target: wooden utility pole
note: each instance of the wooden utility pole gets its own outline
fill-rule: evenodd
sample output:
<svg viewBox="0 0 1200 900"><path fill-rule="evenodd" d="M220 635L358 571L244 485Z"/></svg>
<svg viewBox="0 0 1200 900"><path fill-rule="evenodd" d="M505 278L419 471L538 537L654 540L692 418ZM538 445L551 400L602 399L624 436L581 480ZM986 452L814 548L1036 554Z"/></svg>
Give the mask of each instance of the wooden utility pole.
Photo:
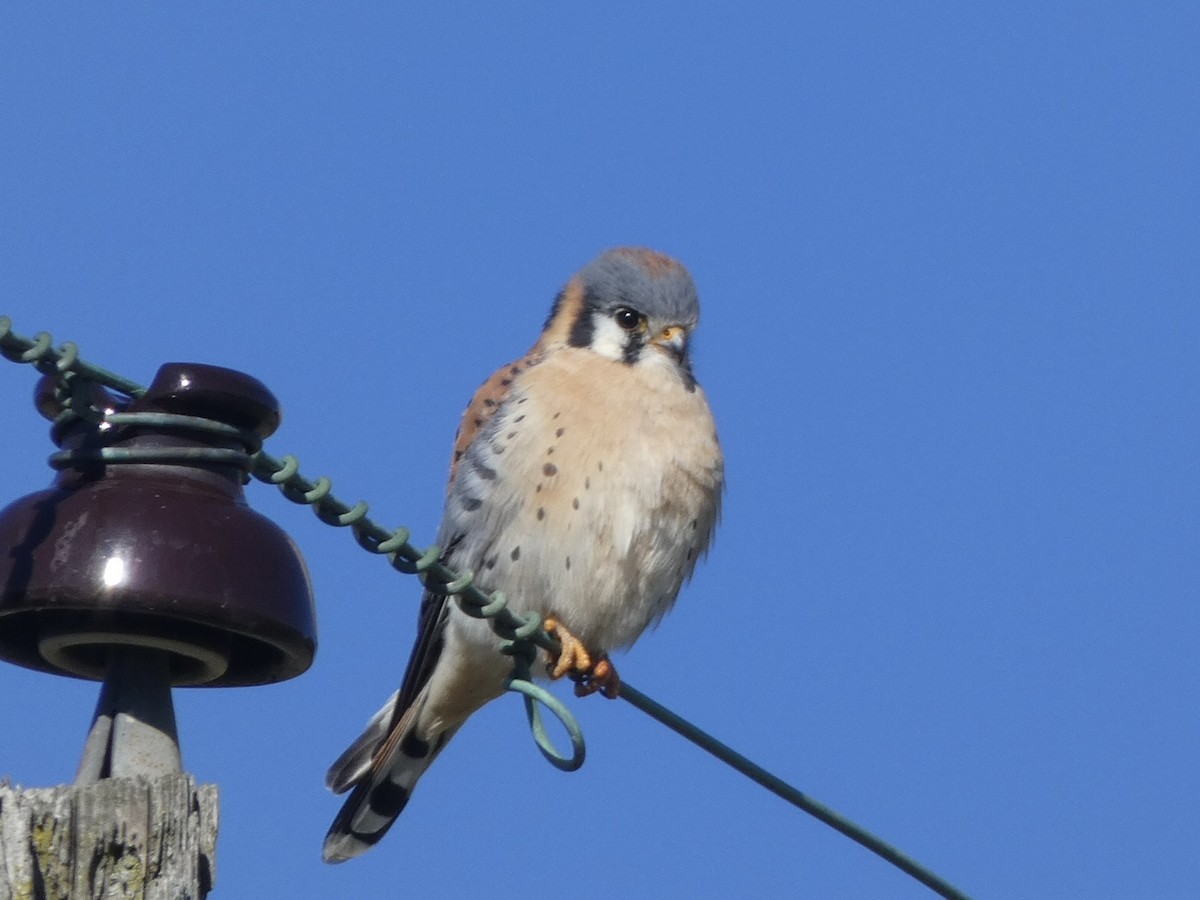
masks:
<svg viewBox="0 0 1200 900"><path fill-rule="evenodd" d="M179 773L153 778L109 778L86 785L25 789L0 782L0 900L183 900L204 900L215 880L215 845L218 821L217 786L196 784L190 775Z"/></svg>

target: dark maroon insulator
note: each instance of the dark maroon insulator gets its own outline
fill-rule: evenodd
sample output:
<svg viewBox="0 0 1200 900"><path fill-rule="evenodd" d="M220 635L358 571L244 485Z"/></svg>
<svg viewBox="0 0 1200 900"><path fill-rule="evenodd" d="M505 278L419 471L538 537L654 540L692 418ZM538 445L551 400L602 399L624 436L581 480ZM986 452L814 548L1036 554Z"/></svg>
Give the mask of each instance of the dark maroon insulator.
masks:
<svg viewBox="0 0 1200 900"><path fill-rule="evenodd" d="M310 667L316 648L315 615L307 571L296 547L279 527L247 506L242 487L250 452L280 424L279 402L261 382L240 372L201 364L170 363L162 367L144 396L130 402L96 388L84 393L91 405L137 416L110 427L79 420L57 422L52 436L67 453L53 487L15 501L0 513L0 658L32 669L102 680L111 645L134 645L169 651L172 684L226 686L271 683L297 676ZM44 380L34 395L43 415L56 415L55 392ZM194 417L234 427L215 430L175 416ZM133 454L135 461L115 462L112 455Z"/></svg>

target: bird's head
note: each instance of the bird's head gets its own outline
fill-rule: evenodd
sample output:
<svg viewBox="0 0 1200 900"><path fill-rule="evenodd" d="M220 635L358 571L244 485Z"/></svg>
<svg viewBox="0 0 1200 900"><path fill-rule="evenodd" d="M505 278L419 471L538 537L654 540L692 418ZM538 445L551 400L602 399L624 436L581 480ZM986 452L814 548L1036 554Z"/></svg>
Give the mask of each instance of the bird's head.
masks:
<svg viewBox="0 0 1200 900"><path fill-rule="evenodd" d="M656 251L640 248L617 248L605 252L579 271L560 292L544 329L540 345L562 344L591 351L627 365L671 365L690 381L689 340L699 321L699 303L695 286L687 270L678 262Z"/></svg>

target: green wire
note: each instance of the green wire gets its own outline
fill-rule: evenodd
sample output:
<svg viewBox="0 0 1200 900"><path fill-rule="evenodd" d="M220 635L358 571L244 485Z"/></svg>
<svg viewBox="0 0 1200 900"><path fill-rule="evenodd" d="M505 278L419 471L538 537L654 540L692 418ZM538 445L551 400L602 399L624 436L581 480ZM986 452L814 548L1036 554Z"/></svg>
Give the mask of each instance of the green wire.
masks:
<svg viewBox="0 0 1200 900"><path fill-rule="evenodd" d="M770 773L720 741L622 681L619 697L789 803L823 822L879 856L949 900L970 900L967 895L884 841Z"/></svg>

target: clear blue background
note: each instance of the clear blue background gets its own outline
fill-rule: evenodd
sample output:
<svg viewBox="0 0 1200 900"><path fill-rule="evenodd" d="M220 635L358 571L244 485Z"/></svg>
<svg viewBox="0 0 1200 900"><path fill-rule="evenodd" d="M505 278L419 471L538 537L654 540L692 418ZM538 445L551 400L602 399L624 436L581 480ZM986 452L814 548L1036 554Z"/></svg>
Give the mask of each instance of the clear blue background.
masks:
<svg viewBox="0 0 1200 900"><path fill-rule="evenodd" d="M705 308L695 361L719 421L728 461L728 504L715 549L665 625L620 661L625 678L980 897L1194 897L1200 889L1200 485L1198 462L1200 12L1193 3L619 3L233 4L108 9L60 4L4 12L0 24L0 307L22 332L78 341L86 358L145 383L164 360L200 360L250 371L282 397L286 421L267 449L299 455L308 475L329 474L340 497L369 500L377 519L433 539L456 420L476 385L533 341L555 292L574 269L613 244L646 244L679 256L694 272ZM311 568L320 613L321 653L306 677L264 689L176 693L186 767L223 791L217 894L227 898L376 896L925 897L928 892L865 851L735 775L626 705L594 698L574 705L589 738L589 763L573 776L553 771L533 749L516 699L498 701L459 734L384 844L366 858L337 868L319 862L320 840L339 803L322 789L322 771L398 681L412 638L419 588L257 482L248 497L298 540ZM71 780L97 691L95 685L0 668L0 770L27 787ZM0 362L5 500L48 484L46 426L31 408L32 370Z"/></svg>

